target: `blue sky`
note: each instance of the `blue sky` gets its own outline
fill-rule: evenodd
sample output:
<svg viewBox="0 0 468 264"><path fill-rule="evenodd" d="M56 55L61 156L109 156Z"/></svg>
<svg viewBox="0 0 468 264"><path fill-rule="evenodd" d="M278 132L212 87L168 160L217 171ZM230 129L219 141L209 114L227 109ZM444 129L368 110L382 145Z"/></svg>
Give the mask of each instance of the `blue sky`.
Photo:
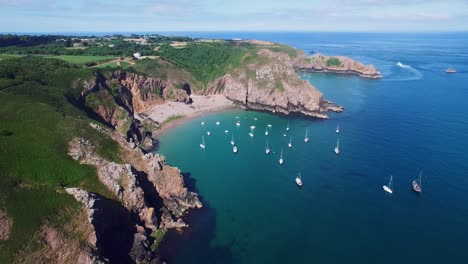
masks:
<svg viewBox="0 0 468 264"><path fill-rule="evenodd" d="M386 31L468 31L468 0L300 0L152 0L113 1L109 0L0 0L0 32L151 32L174 31L340 31L371 31L375 32Z"/></svg>

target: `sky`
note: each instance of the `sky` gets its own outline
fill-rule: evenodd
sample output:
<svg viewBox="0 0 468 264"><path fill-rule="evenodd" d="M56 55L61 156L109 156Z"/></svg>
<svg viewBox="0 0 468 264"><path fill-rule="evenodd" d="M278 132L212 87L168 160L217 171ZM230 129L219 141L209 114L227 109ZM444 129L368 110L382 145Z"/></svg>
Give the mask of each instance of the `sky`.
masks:
<svg viewBox="0 0 468 264"><path fill-rule="evenodd" d="M293 0L133 0L129 1L107 0L0 0L0 32L45 32L49 33L60 32L164 32L187 31L296 31L361 32L425 32L468 31L468 0Z"/></svg>

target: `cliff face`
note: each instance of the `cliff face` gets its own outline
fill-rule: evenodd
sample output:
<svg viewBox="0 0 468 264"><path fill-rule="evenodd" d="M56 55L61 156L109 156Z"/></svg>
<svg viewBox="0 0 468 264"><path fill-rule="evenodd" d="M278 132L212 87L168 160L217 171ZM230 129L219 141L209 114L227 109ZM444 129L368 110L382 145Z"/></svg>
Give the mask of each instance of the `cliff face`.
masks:
<svg viewBox="0 0 468 264"><path fill-rule="evenodd" d="M375 69L373 65L365 65L348 57L340 56L334 56L336 57L322 55L317 53L310 57L307 57L304 52L299 52L297 57L292 61L292 64L295 69L300 71L319 72L326 72L344 74L352 74L357 75L364 78L370 78L374 79L378 78L382 78L381 73Z"/></svg>
<svg viewBox="0 0 468 264"><path fill-rule="evenodd" d="M150 235L160 229L177 228L186 227L183 217L190 208L198 208L203 207L196 194L185 189L183 177L179 169L167 165L164 157L160 155L145 154L133 143L127 142L125 138L111 130L92 124L91 126L101 133L106 134L118 142L129 163L119 164L105 160L96 153L94 145L89 139L81 138L74 138L69 145L69 155L80 163L96 166L99 179L117 198L117 202L86 191L78 188L67 188L66 191L82 203L87 213L89 222L92 226L93 230L90 241L97 249L98 256L103 256L112 262L123 258L127 262L134 262L138 263L154 261L157 257L151 249L151 244L157 242ZM114 232L122 233L122 237L117 241L112 237ZM115 248L121 249L115 252Z"/></svg>
<svg viewBox="0 0 468 264"><path fill-rule="evenodd" d="M266 49L262 49L257 54L257 59L243 68L236 69L215 81L210 88L211 91L223 90L226 97L244 108L286 114L297 113L319 118L327 118L326 112L331 111L342 112L343 108L323 99L323 94L308 82L301 79L295 71L291 58L286 53L276 52Z"/></svg>

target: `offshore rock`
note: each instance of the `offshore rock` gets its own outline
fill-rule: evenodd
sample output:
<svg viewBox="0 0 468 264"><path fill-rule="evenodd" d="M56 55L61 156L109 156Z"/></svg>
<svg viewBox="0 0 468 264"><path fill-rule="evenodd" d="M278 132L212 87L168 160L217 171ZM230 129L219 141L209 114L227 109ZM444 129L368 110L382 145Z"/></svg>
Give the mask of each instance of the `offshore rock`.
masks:
<svg viewBox="0 0 468 264"><path fill-rule="evenodd" d="M318 72L326 72L342 74L350 74L357 75L364 78L369 78L373 79L382 78L381 73L372 65L365 65L348 57L340 56L328 56L318 53L317 53L310 57L306 57L305 53L301 52L299 56L293 60L293 67L297 70L301 71Z"/></svg>

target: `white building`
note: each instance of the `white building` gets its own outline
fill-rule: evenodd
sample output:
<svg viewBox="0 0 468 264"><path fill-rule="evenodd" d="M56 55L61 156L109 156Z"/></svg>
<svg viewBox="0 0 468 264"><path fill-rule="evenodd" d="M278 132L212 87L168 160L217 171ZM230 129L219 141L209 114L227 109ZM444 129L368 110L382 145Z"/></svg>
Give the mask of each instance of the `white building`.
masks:
<svg viewBox="0 0 468 264"><path fill-rule="evenodd" d="M137 52L138 53L134 53L133 55L136 59L140 59L141 58L141 54Z"/></svg>

